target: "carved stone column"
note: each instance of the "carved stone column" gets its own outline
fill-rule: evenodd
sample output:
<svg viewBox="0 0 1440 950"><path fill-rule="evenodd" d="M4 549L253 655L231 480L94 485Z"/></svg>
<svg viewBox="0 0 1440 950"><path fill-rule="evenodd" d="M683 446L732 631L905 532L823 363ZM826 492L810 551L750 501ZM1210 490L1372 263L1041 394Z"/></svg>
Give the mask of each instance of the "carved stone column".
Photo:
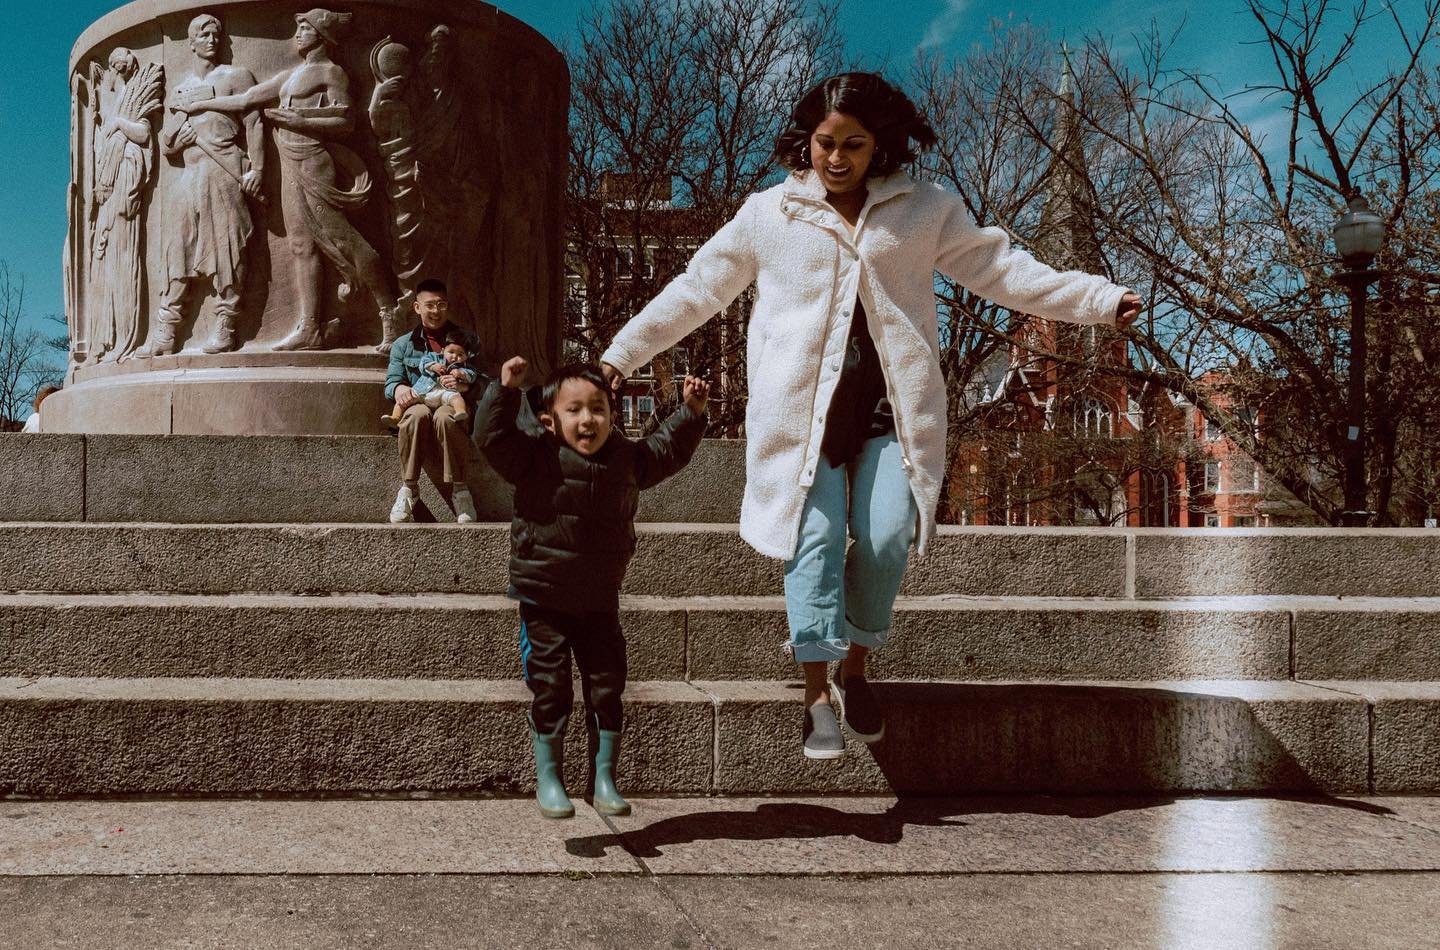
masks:
<svg viewBox="0 0 1440 950"><path fill-rule="evenodd" d="M448 284L451 321L478 333L491 366L518 352L545 368L559 357L568 73L560 53L532 28L486 4L469 0L372 0L315 8L273 0L244 0L213 6L180 0L139 0L103 16L77 41L70 63L72 150L64 285L73 356L64 391L46 400L43 425L50 432L245 434L378 434L389 339L416 326L410 306L416 283L432 276Z"/></svg>

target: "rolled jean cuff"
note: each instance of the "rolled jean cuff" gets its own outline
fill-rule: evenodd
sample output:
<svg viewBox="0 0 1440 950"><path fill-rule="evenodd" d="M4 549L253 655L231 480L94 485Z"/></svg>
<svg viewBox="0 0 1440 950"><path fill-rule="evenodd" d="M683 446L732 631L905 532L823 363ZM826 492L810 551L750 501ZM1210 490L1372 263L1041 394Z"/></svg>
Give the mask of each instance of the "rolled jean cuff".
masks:
<svg viewBox="0 0 1440 950"><path fill-rule="evenodd" d="M865 630L854 625L847 617L845 623L845 630L850 641L864 648L873 650L883 646L889 639L891 628L887 627L878 631Z"/></svg>
<svg viewBox="0 0 1440 950"><path fill-rule="evenodd" d="M815 662L826 662L844 659L849 649L849 641L841 639L814 639L797 643L793 641L785 643L785 652L798 663Z"/></svg>

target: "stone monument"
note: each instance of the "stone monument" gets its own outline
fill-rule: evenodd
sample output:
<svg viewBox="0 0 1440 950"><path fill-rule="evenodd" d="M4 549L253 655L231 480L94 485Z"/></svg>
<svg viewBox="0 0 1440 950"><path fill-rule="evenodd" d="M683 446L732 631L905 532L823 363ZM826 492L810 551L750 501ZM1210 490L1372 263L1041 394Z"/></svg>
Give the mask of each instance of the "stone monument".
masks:
<svg viewBox="0 0 1440 950"><path fill-rule="evenodd" d="M410 306L418 281L436 276L449 286L451 320L477 332L492 364L518 352L544 367L559 356L568 75L562 56L541 35L493 7L473 0L370 0L311 9L271 0L202 4L180 0L140 0L109 13L80 37L71 58L71 175L65 250L65 307L73 346L65 390L45 401L45 431L156 434L376 434L389 341L415 325Z"/></svg>

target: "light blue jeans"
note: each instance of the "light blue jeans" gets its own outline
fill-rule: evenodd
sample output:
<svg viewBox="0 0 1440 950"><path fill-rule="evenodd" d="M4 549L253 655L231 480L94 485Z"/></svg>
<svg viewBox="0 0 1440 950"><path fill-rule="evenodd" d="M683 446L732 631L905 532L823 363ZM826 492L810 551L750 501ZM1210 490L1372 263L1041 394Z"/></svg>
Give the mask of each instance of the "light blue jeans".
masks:
<svg viewBox="0 0 1440 950"><path fill-rule="evenodd" d="M917 510L894 433L866 441L859 457L848 465L832 468L822 457L805 503L795 556L784 567L784 589L791 640L788 649L798 663L843 659L851 643L873 649L888 640L893 610L916 529ZM847 550L847 532L856 542Z"/></svg>

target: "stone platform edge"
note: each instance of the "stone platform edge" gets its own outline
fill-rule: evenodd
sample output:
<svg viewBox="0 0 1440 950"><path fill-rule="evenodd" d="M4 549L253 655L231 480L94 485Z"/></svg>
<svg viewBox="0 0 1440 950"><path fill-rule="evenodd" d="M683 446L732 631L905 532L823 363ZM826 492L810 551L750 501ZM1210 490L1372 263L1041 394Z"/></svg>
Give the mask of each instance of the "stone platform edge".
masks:
<svg viewBox="0 0 1440 950"><path fill-rule="evenodd" d="M383 433L376 418L377 435L331 436L291 436L0 434L0 522L104 522L194 524L239 523L384 523L400 482L394 437ZM744 441L706 439L687 469L641 496L641 522L737 523L743 486ZM469 479L480 521L509 521L511 492L472 446ZM438 522L455 520L429 479L422 478L422 498Z"/></svg>

